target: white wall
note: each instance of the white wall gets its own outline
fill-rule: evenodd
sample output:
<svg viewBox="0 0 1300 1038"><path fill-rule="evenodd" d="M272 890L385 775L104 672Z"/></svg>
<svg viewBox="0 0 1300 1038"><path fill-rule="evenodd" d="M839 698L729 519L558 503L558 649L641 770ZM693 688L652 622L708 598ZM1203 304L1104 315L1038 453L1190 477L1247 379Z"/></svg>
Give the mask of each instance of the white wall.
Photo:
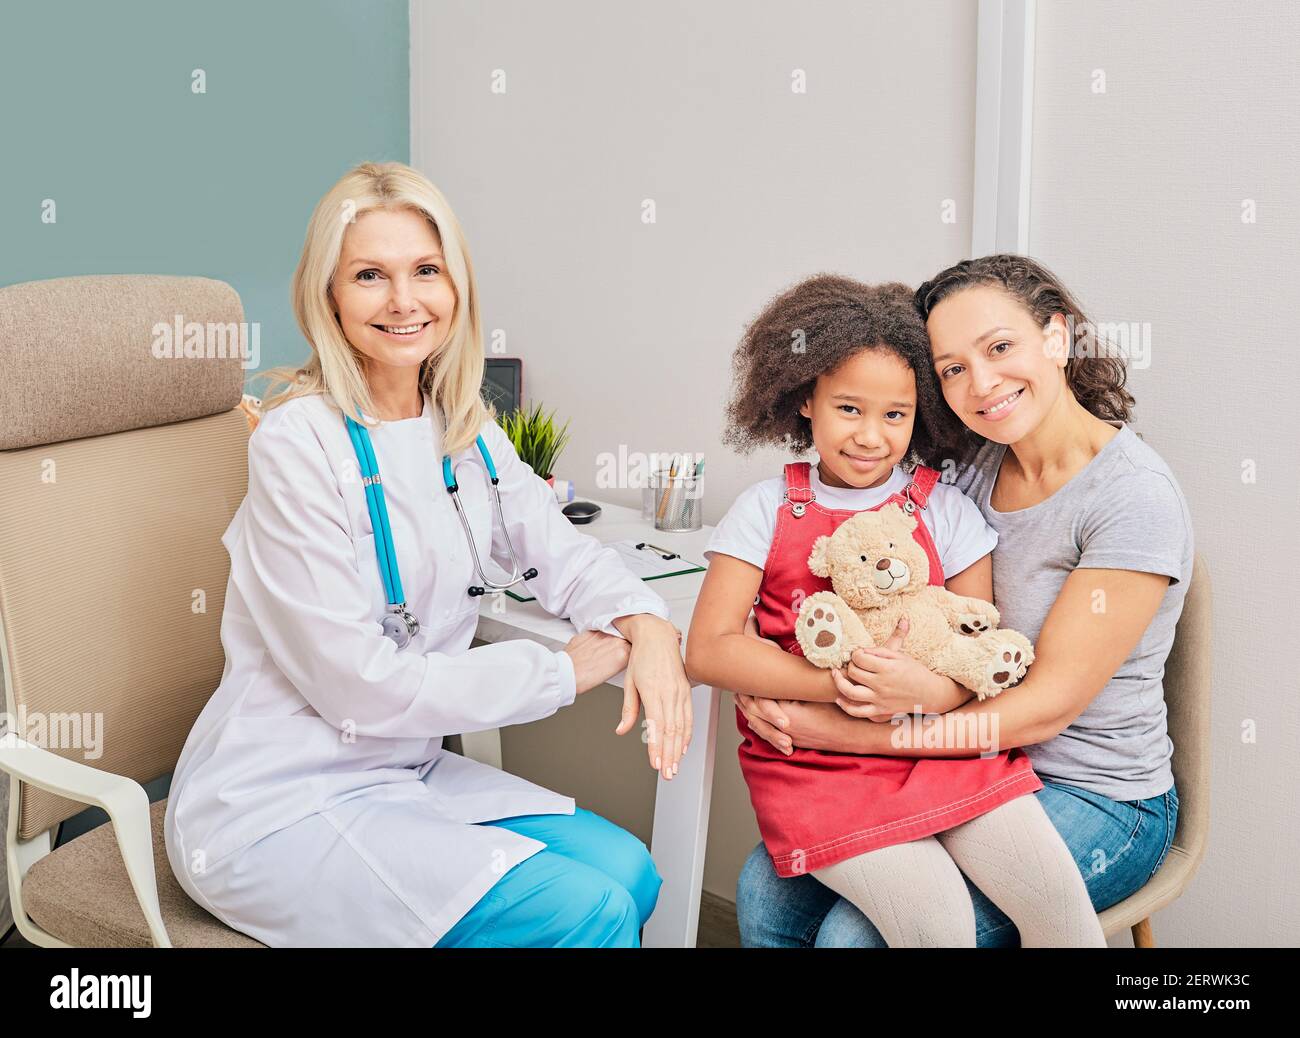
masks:
<svg viewBox="0 0 1300 1038"><path fill-rule="evenodd" d="M1157 941L1164 946L1295 945L1300 942L1300 893L1293 878L1300 847L1296 762L1300 757L1300 682L1294 657L1300 518L1295 328L1300 327L1300 296L1296 289L1300 160L1300 79L1295 60L1300 8L1280 1L1240 5L1039 0L1029 250L1077 290L1093 321L1151 322L1151 366L1131 373L1137 427L1173 468L1190 503L1197 549L1208 558L1216 594L1211 833L1208 854L1188 893L1153 919ZM1256 201L1257 223L1242 223L1245 199ZM1092 92L1095 69L1105 73L1105 93ZM1256 482L1242 482L1246 463L1256 466ZM1253 725L1256 741L1242 738Z"/></svg>
<svg viewBox="0 0 1300 1038"><path fill-rule="evenodd" d="M1030 249L1078 290L1094 319L1151 322L1151 366L1131 373L1138 428L1174 469L1191 506L1197 548L1207 556L1214 581L1214 777L1209 852L1189 892L1154 919L1158 941L1173 946L1298 943L1300 907L1292 876L1300 838L1295 762L1300 756L1300 713L1294 657L1296 557L1300 552L1296 483L1295 341L1300 305L1296 292L1297 178L1300 174L1300 80L1294 60L1300 13L1294 4L1071 3L1039 0ZM1257 222L1242 222L1244 199L1256 200ZM1105 70L1105 93L1093 92L1094 69ZM1256 467L1256 483L1242 481L1248 462ZM1242 738L1253 725L1256 741Z"/></svg>

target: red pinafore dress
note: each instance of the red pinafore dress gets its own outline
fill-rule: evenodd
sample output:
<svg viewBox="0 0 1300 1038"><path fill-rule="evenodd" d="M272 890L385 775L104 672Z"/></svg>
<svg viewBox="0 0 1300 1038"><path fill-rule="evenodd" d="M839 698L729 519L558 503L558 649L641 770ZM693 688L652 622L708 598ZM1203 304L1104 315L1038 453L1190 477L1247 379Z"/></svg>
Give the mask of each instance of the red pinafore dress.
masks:
<svg viewBox="0 0 1300 1038"><path fill-rule="evenodd" d="M1044 788L1027 755L1018 746L989 757L938 758L847 754L796 747L788 757L752 732L738 707L736 718L743 739L738 756L764 842L779 876L789 877L821 868L871 850L918 839L953 827L1017 797ZM786 495L778 509L776 528L754 609L761 634L777 640L786 651L802 655L794 630L798 603L809 594L832 588L830 579L814 576L807 563L816 537L830 534L856 511L825 508L815 503L809 480L809 462L786 464ZM943 586L944 576L938 553L921 513L940 474L931 468L918 467L910 484L870 510L895 502L918 520L913 536L930 558L930 584Z"/></svg>

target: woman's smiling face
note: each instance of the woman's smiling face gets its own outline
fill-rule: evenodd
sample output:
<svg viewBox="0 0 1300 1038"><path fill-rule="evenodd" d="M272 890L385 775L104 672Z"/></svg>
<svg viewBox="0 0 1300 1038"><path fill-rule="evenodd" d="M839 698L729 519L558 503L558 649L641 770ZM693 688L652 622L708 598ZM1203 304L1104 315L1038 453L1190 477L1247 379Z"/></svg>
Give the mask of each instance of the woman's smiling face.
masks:
<svg viewBox="0 0 1300 1038"><path fill-rule="evenodd" d="M893 466L905 457L911 440L916 407L916 384L911 367L888 349L871 348L862 350L816 380L812 395L800 409L800 414L810 419L814 444L820 458L819 476L826 485L844 488L865 488L877 485L890 476Z"/></svg>
<svg viewBox="0 0 1300 1038"><path fill-rule="evenodd" d="M371 362L397 367L417 367L446 340L455 306L455 293L436 232L424 215L408 209L373 209L358 215L346 230L330 293L346 339Z"/></svg>
<svg viewBox="0 0 1300 1038"><path fill-rule="evenodd" d="M1046 330L1037 323L1032 313L1012 295L992 285L974 285L953 293L932 308L927 323L934 366L946 402L965 425L987 439L1006 444L1017 442L1038 426L1066 388L1064 369L1069 357L1065 318L1054 314Z"/></svg>

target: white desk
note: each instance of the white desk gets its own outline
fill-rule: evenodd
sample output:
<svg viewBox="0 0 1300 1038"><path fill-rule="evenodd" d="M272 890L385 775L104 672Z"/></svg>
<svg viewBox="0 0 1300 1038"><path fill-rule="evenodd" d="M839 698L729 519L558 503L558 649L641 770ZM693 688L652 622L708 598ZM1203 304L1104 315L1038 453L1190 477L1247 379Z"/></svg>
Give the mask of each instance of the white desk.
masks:
<svg viewBox="0 0 1300 1038"><path fill-rule="evenodd" d="M699 685L692 688L694 730L691 745L673 780L657 779L651 852L663 882L655 911L643 931L643 944L648 947L695 947L719 713L718 695L710 686ZM505 612L494 612L491 596L484 597L476 638L489 643L525 637L558 651L575 636L573 623L547 614L536 601L521 603L506 596ZM648 541L682 553L690 561L705 564L703 552L713 527L687 533L655 531L652 522L641 520L639 510L597 501L603 511L595 521L574 528L606 542L628 539ZM670 607L672 621L683 633L683 651L704 572L657 579L647 583ZM468 756L501 767L500 734L494 731L462 735L462 748ZM622 688L624 676L620 673L608 683Z"/></svg>

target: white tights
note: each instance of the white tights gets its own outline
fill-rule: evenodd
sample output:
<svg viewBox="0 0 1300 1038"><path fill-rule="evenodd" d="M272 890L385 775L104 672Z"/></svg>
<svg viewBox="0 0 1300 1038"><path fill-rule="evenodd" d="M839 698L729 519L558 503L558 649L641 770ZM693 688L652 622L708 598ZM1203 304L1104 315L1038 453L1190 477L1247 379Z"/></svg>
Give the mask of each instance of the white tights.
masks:
<svg viewBox="0 0 1300 1038"><path fill-rule="evenodd" d="M1011 919L1019 931L1022 947L1106 947L1106 941L1079 869L1069 849L1035 796L1028 793L939 834L874 850L811 872L814 877L862 910L890 947L976 947L975 910L962 873Z"/></svg>

